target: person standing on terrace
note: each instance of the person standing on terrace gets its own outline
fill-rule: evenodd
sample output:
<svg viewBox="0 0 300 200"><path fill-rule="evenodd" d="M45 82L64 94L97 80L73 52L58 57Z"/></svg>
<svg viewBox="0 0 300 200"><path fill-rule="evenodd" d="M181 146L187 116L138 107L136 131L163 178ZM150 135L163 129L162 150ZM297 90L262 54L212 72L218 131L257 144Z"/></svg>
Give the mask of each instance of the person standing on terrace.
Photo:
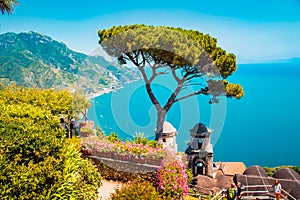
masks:
<svg viewBox="0 0 300 200"><path fill-rule="evenodd" d="M282 188L281 184L280 184L278 179L276 179L275 182L274 191L276 199L276 200L280 200L281 192Z"/></svg>

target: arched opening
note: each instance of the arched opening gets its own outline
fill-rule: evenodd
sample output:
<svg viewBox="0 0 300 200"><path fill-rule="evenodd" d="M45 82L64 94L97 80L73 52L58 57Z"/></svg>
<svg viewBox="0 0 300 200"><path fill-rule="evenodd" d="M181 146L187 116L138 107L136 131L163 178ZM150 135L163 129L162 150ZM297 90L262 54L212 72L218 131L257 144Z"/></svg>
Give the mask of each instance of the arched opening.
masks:
<svg viewBox="0 0 300 200"><path fill-rule="evenodd" d="M200 138L198 141L198 149L201 149L202 147L203 142Z"/></svg>
<svg viewBox="0 0 300 200"><path fill-rule="evenodd" d="M194 160L193 163L193 172L194 176L201 175L205 175L206 173L205 174L206 170L206 165L204 161L205 160L203 160L198 157L197 157L192 160Z"/></svg>

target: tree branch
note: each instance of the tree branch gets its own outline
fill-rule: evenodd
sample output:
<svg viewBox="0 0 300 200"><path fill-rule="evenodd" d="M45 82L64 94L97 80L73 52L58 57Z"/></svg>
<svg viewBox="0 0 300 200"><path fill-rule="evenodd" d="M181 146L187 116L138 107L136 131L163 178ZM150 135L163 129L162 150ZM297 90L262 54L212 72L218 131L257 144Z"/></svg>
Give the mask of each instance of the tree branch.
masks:
<svg viewBox="0 0 300 200"><path fill-rule="evenodd" d="M176 102L177 102L190 97L193 96L197 95L202 94L206 95L210 93L208 93L208 88L203 88L199 91L197 91L185 96L181 97L178 98L173 101Z"/></svg>
<svg viewBox="0 0 300 200"><path fill-rule="evenodd" d="M140 52L142 56L142 62L138 64L141 65L142 63L142 67L144 67L146 63L146 59L144 55L143 51Z"/></svg>
<svg viewBox="0 0 300 200"><path fill-rule="evenodd" d="M138 67L139 67L139 65L137 61L135 60L136 56L134 57L129 53L125 53L125 55L129 58L132 63Z"/></svg>
<svg viewBox="0 0 300 200"><path fill-rule="evenodd" d="M154 94L151 87L151 83L153 80L159 73L156 73L155 68L156 63L152 66L151 66L153 71L154 68L154 73L149 80L144 69L144 65L138 65L137 61L136 63L131 55L128 55L126 54L132 62L135 62L134 64L136 65L141 73L143 78L145 82L146 90L148 94L151 101L156 108L159 112L162 108ZM145 58L143 54L142 55L143 59Z"/></svg>
<svg viewBox="0 0 300 200"><path fill-rule="evenodd" d="M178 81L176 80L178 84L177 87L173 93L172 93L164 107L164 108L167 112L175 102L175 100L180 91L181 91L183 84L186 80L186 79L184 76L181 80L179 79Z"/></svg>
<svg viewBox="0 0 300 200"><path fill-rule="evenodd" d="M142 75L143 78L146 84L151 82L149 81L143 66L137 66Z"/></svg>
<svg viewBox="0 0 300 200"><path fill-rule="evenodd" d="M147 62L150 67L151 65L150 60L148 58L151 56L147 56L149 57L146 59L146 63Z"/></svg>
<svg viewBox="0 0 300 200"><path fill-rule="evenodd" d="M156 62L155 64L151 66L150 64L150 66L152 70L152 75L149 81L151 83L155 78L158 74L156 71L157 66Z"/></svg>
<svg viewBox="0 0 300 200"><path fill-rule="evenodd" d="M175 102L175 99L179 93L182 88L182 84L179 84L175 90L171 95L164 107L164 108L167 112Z"/></svg>
<svg viewBox="0 0 300 200"><path fill-rule="evenodd" d="M154 94L151 87L150 82L149 82L147 83L146 84L146 89L152 103L156 108L158 112L162 109L162 108Z"/></svg>
<svg viewBox="0 0 300 200"><path fill-rule="evenodd" d="M171 69L172 74L177 83L180 84L181 80L179 78L176 74L175 68L171 66L169 66Z"/></svg>
<svg viewBox="0 0 300 200"><path fill-rule="evenodd" d="M203 75L198 74L194 74L189 77L187 77L187 80L190 80L194 78L201 77Z"/></svg>

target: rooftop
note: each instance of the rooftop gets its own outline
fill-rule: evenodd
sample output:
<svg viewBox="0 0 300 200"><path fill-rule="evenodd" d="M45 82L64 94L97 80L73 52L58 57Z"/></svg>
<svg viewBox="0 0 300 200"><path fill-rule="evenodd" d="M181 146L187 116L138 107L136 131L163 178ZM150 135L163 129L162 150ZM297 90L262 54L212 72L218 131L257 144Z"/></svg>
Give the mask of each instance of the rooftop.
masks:
<svg viewBox="0 0 300 200"><path fill-rule="evenodd" d="M166 121L165 121L163 125L163 133L165 134L169 134L167 133L171 134L176 132L177 131L173 126L172 124Z"/></svg>
<svg viewBox="0 0 300 200"><path fill-rule="evenodd" d="M221 169L224 175L233 176L236 174L243 174L243 173L246 169L246 167L244 163L242 162L217 162L216 165L220 167L218 168Z"/></svg>

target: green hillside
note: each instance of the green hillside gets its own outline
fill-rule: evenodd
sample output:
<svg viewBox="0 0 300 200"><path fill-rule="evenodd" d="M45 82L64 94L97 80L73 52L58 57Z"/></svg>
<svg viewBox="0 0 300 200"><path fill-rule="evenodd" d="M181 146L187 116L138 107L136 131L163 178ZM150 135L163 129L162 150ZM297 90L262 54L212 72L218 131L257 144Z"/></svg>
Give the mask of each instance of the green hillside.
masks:
<svg viewBox="0 0 300 200"><path fill-rule="evenodd" d="M1 82L15 82L19 85L28 87L51 88L58 88L83 89L88 93L93 93L98 91L102 88L117 88L128 82L139 78L139 74L136 70L106 61L102 56L90 56L80 53L71 50L63 43L54 40L48 36L34 32L18 33L7 33L0 35L0 76Z"/></svg>

